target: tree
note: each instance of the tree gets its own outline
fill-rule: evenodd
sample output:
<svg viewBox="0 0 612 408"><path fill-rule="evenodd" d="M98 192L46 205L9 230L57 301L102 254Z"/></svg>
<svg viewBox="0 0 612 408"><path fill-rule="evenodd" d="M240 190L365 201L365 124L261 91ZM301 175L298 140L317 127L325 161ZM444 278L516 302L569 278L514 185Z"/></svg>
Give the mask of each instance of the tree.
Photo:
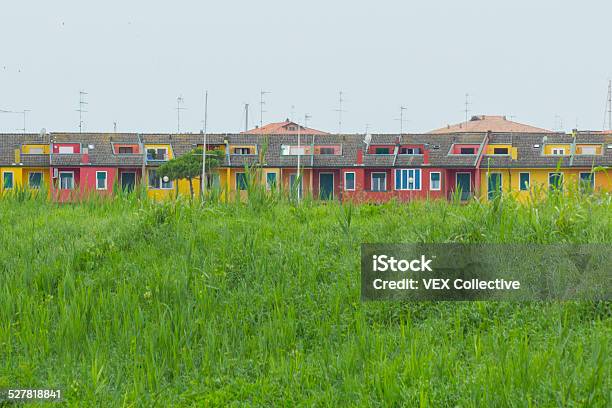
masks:
<svg viewBox="0 0 612 408"><path fill-rule="evenodd" d="M194 195L193 183L193 179L202 175L202 148L197 148L181 156L176 157L160 166L157 171L158 177L168 177L170 180L177 181L181 179L187 179L189 182L191 199ZM213 150L206 153L206 170L217 168L223 158L223 152L218 150Z"/></svg>

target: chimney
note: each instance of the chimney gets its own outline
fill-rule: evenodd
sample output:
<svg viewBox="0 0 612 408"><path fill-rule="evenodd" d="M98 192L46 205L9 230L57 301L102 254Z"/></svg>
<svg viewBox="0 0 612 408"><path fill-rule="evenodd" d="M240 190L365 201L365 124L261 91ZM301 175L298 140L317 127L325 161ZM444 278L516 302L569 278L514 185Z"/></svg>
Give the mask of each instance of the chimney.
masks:
<svg viewBox="0 0 612 408"><path fill-rule="evenodd" d="M83 148L82 151L81 164L90 164L89 157L88 148Z"/></svg>
<svg viewBox="0 0 612 408"><path fill-rule="evenodd" d="M363 150L361 149L357 149L357 163L355 164L362 165L363 165Z"/></svg>
<svg viewBox="0 0 612 408"><path fill-rule="evenodd" d="M427 149L423 149L423 164L425 165L429 165L429 150Z"/></svg>

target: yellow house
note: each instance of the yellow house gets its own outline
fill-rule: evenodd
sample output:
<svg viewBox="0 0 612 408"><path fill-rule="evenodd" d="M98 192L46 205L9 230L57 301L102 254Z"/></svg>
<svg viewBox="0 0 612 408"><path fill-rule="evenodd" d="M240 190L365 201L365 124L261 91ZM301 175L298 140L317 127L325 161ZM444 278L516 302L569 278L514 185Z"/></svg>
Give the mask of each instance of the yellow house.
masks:
<svg viewBox="0 0 612 408"><path fill-rule="evenodd" d="M19 189L24 189L34 191L49 187L49 144L39 143L19 143L15 148L12 155L14 160L4 163L0 170L0 190L3 194L12 191ZM30 137L29 134L24 137Z"/></svg>
<svg viewBox="0 0 612 408"><path fill-rule="evenodd" d="M604 143L598 140L576 141L576 138L598 139L596 136L574 135L572 142L557 143L551 134L544 138L540 135L520 135L511 143L496 143L504 137L493 136L491 142L487 146L480 164L481 199L492 199L499 191L512 194L520 200L524 202L554 188L566 191L612 191L612 175L606 170L600 169L600 164L605 162L604 153ZM566 135L558 135L559 139L572 139Z"/></svg>

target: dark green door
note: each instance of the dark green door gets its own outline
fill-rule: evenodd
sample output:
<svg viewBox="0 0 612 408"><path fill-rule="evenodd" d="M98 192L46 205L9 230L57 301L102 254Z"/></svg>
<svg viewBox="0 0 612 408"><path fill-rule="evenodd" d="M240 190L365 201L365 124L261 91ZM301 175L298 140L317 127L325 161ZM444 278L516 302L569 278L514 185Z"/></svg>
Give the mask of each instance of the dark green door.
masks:
<svg viewBox="0 0 612 408"><path fill-rule="evenodd" d="M333 199L334 182L334 178L333 174L329 173L319 173L319 195L321 200L329 200Z"/></svg>
<svg viewBox="0 0 612 408"><path fill-rule="evenodd" d="M491 200L493 199L502 192L502 175L499 173L490 173L488 176L488 199Z"/></svg>
<svg viewBox="0 0 612 408"><path fill-rule="evenodd" d="M135 184L135 173L133 172L124 172L122 173L121 174L121 186L122 190L127 191L133 191Z"/></svg>
<svg viewBox="0 0 612 408"><path fill-rule="evenodd" d="M469 199L471 191L471 177L469 173L456 173L456 190L461 191L461 200L465 200Z"/></svg>

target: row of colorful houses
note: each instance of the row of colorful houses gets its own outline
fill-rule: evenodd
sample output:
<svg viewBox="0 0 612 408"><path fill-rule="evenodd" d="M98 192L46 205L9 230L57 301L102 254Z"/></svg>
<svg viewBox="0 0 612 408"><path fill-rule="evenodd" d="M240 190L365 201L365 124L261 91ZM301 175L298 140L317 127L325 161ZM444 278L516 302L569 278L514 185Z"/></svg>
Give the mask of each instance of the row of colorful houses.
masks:
<svg viewBox="0 0 612 408"><path fill-rule="evenodd" d="M514 194L520 199L526 199L536 190L563 189L573 185L589 191L612 191L612 176L605 169L612 165L612 135L599 132L575 132L571 134L547 132L458 132L415 134L329 134L302 127L292 122L286 122L295 132L248 132L237 134L207 134L207 149L223 151L223 162L207 176L207 187L218 189L229 199L245 192L249 178L244 167L257 166L261 185L271 190L284 189L300 195L309 194L323 200L331 199L382 202L395 198L401 201L417 199L450 199L453 195L467 201L470 197L491 198L501 191ZM0 134L0 157L1 189L3 193L20 188L35 190L45 187L56 200L64 201L88 194L112 194L116 188L130 190L144 182L148 196L158 199L191 192L187 180L165 180L157 176L157 169L164 163L204 145L203 134L72 133ZM200 183L198 179L194 183L195 193L199 195Z"/></svg>

